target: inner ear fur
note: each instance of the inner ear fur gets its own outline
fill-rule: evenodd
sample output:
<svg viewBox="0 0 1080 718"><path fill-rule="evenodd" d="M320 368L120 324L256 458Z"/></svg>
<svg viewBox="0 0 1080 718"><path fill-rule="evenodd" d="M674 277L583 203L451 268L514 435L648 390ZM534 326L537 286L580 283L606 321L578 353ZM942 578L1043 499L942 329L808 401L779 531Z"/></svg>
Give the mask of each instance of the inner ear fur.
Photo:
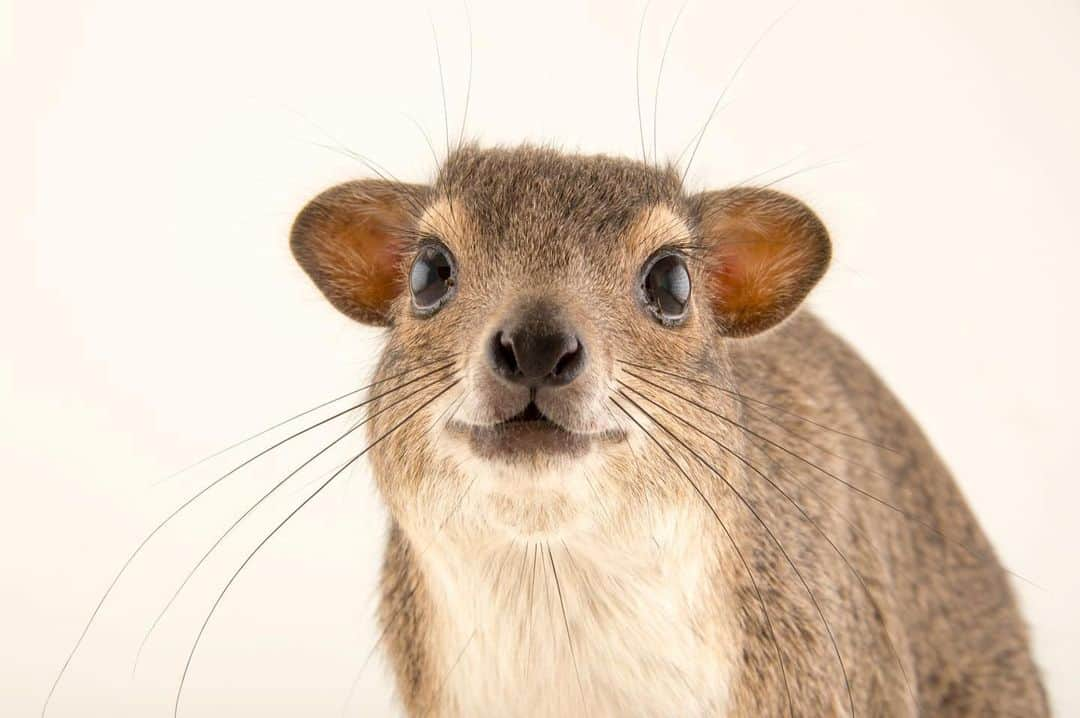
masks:
<svg viewBox="0 0 1080 718"><path fill-rule="evenodd" d="M308 203L293 222L290 238L291 250L296 260L332 304L346 315L363 323L385 326L391 323L391 306L405 286L405 270L402 263L414 232L417 210L427 188L379 180L359 180L338 185L323 192Z"/></svg>
<svg viewBox="0 0 1080 718"><path fill-rule="evenodd" d="M739 188L703 193L695 197L699 227L707 249L707 277L709 300L724 333L733 337L749 336L773 327L792 313L824 274L831 258L831 244L825 226L807 206L793 197L767 189Z"/></svg>

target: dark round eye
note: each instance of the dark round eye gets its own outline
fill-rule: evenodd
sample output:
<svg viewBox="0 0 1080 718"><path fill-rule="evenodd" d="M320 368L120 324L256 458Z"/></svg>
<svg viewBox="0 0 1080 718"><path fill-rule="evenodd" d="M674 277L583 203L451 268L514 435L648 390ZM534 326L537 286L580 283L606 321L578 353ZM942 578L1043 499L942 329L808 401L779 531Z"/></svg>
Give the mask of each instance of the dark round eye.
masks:
<svg viewBox="0 0 1080 718"><path fill-rule="evenodd" d="M420 249L410 271L409 284L415 307L422 312L429 313L438 309L449 296L455 284L456 272L452 256L447 248L440 244L432 243L424 246Z"/></svg>
<svg viewBox="0 0 1080 718"><path fill-rule="evenodd" d="M646 305L661 322L668 324L681 320L685 314L691 291L690 276L683 257L673 253L659 255L651 260L644 271L641 288L643 299Z"/></svg>

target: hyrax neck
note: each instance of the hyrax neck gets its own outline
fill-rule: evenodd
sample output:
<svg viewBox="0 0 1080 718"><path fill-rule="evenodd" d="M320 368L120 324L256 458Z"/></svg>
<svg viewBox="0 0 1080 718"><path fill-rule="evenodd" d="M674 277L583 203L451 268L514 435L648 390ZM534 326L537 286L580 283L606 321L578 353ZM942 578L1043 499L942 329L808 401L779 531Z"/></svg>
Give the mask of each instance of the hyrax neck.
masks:
<svg viewBox="0 0 1080 718"><path fill-rule="evenodd" d="M432 605L431 662L440 673L436 715L486 716L496 707L502 716L639 716L724 714L735 640L718 567L721 551L703 525L700 511L672 510L651 519L651 531L634 531L638 538L583 532L492 538L467 543L455 538L436 544L420 558Z"/></svg>

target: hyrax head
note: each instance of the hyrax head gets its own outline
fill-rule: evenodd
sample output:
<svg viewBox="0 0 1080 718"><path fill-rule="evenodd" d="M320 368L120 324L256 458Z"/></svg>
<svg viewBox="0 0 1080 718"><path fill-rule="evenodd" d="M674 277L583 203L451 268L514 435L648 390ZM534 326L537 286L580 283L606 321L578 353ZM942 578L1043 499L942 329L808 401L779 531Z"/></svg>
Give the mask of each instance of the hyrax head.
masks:
<svg viewBox="0 0 1080 718"><path fill-rule="evenodd" d="M450 155L430 187L372 179L350 182L329 189L306 205L294 224L290 242L296 259L335 307L356 320L389 328L374 394L370 440L387 444L373 452L376 464L400 474L390 497L392 507L431 489L432 473L471 469L519 485L545 475L557 482L581 465L596 473L620 456L634 428L620 381L621 371L664 370L672 375L722 381L726 342L771 328L791 313L825 271L830 255L829 237L820 221L799 201L772 191L747 187L688 195L674 170L607 156L575 156L539 148L489 149L466 147Z"/></svg>

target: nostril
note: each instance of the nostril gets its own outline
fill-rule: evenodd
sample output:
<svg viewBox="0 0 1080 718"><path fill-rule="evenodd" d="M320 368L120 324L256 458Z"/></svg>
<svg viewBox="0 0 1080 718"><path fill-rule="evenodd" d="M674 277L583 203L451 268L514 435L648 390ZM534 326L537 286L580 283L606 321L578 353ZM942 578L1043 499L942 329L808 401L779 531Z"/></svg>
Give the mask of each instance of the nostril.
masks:
<svg viewBox="0 0 1080 718"><path fill-rule="evenodd" d="M519 368L512 339L501 331L497 331L493 337L491 349L492 359L494 364L498 370L508 376L511 376L519 372Z"/></svg>
<svg viewBox="0 0 1080 718"><path fill-rule="evenodd" d="M559 358L551 373L554 380L561 384L569 383L579 374L584 364L584 348L577 337L571 337L567 344L565 353Z"/></svg>

